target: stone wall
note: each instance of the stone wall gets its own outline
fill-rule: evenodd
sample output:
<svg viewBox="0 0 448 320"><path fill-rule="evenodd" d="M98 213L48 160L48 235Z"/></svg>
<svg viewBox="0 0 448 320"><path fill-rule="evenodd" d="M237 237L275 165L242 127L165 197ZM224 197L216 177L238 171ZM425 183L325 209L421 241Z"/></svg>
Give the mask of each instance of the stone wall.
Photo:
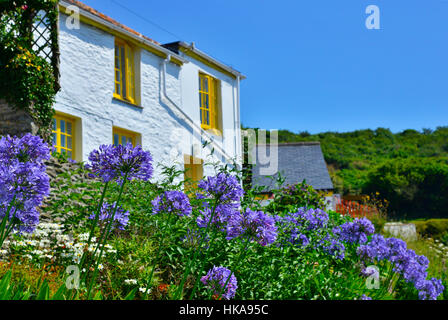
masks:
<svg viewBox="0 0 448 320"><path fill-rule="evenodd" d="M0 99L0 136L4 135L19 136L29 132L33 134L37 134L38 128L33 122L31 116L24 111L19 109L13 108L7 103L4 100Z"/></svg>
<svg viewBox="0 0 448 320"><path fill-rule="evenodd" d="M40 220L44 222L57 223L62 223L71 213L63 214L61 208L54 208L54 204L63 202L64 207L65 206L85 207L90 199L79 199L78 201L70 200L66 200L71 193L81 193L89 187L89 182L95 181L91 178L89 178L87 173L84 169L83 171L80 163L63 162L52 156L50 160L45 162L46 166L47 166L46 171L50 179L50 195L45 199L43 204L40 209ZM68 203L64 201L70 201Z"/></svg>

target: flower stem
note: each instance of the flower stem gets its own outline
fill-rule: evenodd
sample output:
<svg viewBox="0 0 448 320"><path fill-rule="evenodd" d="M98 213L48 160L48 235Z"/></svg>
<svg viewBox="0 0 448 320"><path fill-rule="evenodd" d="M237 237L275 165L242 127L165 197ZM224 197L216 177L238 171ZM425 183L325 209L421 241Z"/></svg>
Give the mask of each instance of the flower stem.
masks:
<svg viewBox="0 0 448 320"><path fill-rule="evenodd" d="M120 190L117 202L116 201L113 214L108 224L106 225L97 247L96 248L93 254L95 268L94 273L90 281L87 295L87 299L90 299L91 290L96 279L98 271L98 266L101 259L104 251L104 247L111 230L111 228L114 222L115 215L118 209L119 203L121 199L125 184L126 184L128 173L126 173L123 180ZM100 253L97 259L94 258L99 247L101 247Z"/></svg>

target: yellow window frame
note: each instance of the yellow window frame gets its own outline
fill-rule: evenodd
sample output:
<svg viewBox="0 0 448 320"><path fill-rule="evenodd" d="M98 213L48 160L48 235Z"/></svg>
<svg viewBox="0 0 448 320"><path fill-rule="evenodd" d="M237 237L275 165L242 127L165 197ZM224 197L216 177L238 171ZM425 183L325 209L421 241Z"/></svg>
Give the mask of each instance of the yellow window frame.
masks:
<svg viewBox="0 0 448 320"><path fill-rule="evenodd" d="M116 38L115 43L114 66L115 74L114 76L115 80L114 93L114 97L118 99L127 101L134 104L136 103L135 84L135 63L134 59L135 53L133 47L130 46L124 41Z"/></svg>
<svg viewBox="0 0 448 320"><path fill-rule="evenodd" d="M116 141L115 139L117 134L118 138L118 144L123 144L123 138L125 138L127 144L130 139L132 144L135 148L137 139L137 134L133 132L123 129L115 127L113 127L112 144L116 145Z"/></svg>
<svg viewBox="0 0 448 320"><path fill-rule="evenodd" d="M65 153L69 156L71 152L71 159L75 159L75 142L75 120L71 118L59 115L55 115L53 118L53 125L52 129L53 141L53 145L58 153ZM69 142L71 140L71 147L70 149ZM68 128L71 128L71 133L69 132Z"/></svg>
<svg viewBox="0 0 448 320"><path fill-rule="evenodd" d="M218 85L218 80L209 75L203 73L199 73L199 95L200 111L201 127L205 130L214 130L219 131L219 109L217 89Z"/></svg>

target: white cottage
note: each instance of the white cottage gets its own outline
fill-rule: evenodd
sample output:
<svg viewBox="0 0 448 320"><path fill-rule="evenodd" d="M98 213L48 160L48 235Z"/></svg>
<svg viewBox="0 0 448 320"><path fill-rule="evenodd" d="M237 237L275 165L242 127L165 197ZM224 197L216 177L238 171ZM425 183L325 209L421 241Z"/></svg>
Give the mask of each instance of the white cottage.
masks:
<svg viewBox="0 0 448 320"><path fill-rule="evenodd" d="M102 144L121 144L129 142L140 145L153 154L154 162L167 165L178 164L180 168L188 168L190 178L198 179L204 175L213 174L203 165L213 148L213 160L231 164L234 159L241 165L242 153L240 123L240 81L245 78L241 73L219 62L191 45L181 42L163 45L138 33L78 1L66 0L60 2L60 13L59 32L61 88L56 98L53 132L54 145L59 152L65 152L76 161L86 161L90 152ZM73 22L77 12L79 12L79 24ZM155 168L155 176L160 175L160 168ZM202 146L206 140L210 142L204 150Z"/></svg>

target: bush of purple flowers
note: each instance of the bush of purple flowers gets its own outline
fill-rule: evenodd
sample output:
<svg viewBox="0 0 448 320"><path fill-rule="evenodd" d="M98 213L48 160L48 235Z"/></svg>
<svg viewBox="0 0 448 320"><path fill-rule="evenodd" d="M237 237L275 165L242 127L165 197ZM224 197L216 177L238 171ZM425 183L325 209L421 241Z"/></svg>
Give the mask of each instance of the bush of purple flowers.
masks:
<svg viewBox="0 0 448 320"><path fill-rule="evenodd" d="M405 241L376 234L372 223L366 219L354 219L313 207L297 207L298 203L310 200L289 198L308 192L305 188L288 193L288 202L283 206L269 206L269 210L249 201L237 177L229 172L222 172L198 182L197 195L190 198L172 183L175 179L167 178L168 183L154 184L147 182L153 174L152 159L150 152L128 145L124 146L102 146L90 154L88 168L92 176L100 178L91 181L96 187L95 194L103 187L99 203L92 204L81 218L91 222L90 232L80 223L83 241L74 249L82 258L80 262L82 292L89 300L97 288L108 289L112 286L117 298L121 298L218 299L352 299L356 300L417 298L422 300L439 299L445 289L442 280L428 276L429 259L408 249ZM28 135L21 138L4 137L0 139L0 217L7 228L1 229L1 241L11 226L20 231L32 232L39 221L38 207L49 191L49 182L44 163L49 157L49 149L40 138ZM366 285L366 278L377 277L381 283L381 289L375 291ZM113 249L107 242L109 236L122 247ZM114 258L101 256L105 249L114 252ZM51 257L46 251L34 254ZM129 201L122 205L132 212L126 211L119 203L124 201ZM75 229L79 226L68 225L66 229ZM114 263L121 265L117 268L110 268ZM118 279L109 279L109 275L116 275ZM71 246L67 238L63 244ZM119 229L127 232L110 232ZM139 209L139 219L134 218ZM159 288L169 288L162 293Z"/></svg>
<svg viewBox="0 0 448 320"><path fill-rule="evenodd" d="M3 222L3 228L0 239L0 246L8 235L11 230L16 229L22 232L32 233L39 222L39 214L37 207L41 205L44 198L49 195L50 187L49 178L45 171L46 167L44 161L50 158L50 153L48 145L40 138L29 134L27 134L20 138L7 136L0 139L0 218Z"/></svg>

